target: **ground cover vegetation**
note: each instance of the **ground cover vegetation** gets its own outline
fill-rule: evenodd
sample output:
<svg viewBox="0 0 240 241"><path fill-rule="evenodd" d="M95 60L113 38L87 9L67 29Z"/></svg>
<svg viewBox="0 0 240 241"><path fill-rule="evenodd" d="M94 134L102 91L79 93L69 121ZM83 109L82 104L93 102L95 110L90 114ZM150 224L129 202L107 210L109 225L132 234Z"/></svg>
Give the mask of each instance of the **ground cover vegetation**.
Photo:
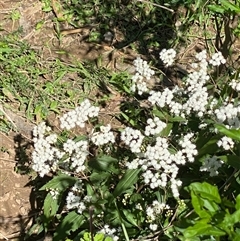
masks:
<svg viewBox="0 0 240 241"><path fill-rule="evenodd" d="M99 42L106 32L119 29L125 33L123 40L115 43L116 48L130 46L140 53L148 54L149 62L138 56L133 63L136 72L132 75L122 72L118 73L103 69L96 69L93 65L80 63L68 65L58 60L42 62L34 51L26 44L15 44L16 33L1 40L1 81L2 103L8 105L10 101L29 118L37 120L37 124L33 130L31 161L31 168L36 174L34 182L41 198L39 214L25 236L26 240L36 239L50 233L53 240L109 241L114 240L180 240L184 241L217 240L240 240L240 188L239 171L240 111L239 102L240 80L238 64L231 62L233 40L238 37L239 32L237 18L240 11L239 1L170 1L165 5L160 1L62 1L62 2L43 0L43 11L54 11L56 15L56 26L60 26L62 21L66 21L77 29L83 25L95 23L97 27L88 40ZM176 71L179 45L186 45L189 26L194 25L203 26L202 37L205 41L205 46L192 54L188 63L192 68L178 77L178 83L172 83L169 74ZM106 113L106 106L115 99L118 101L117 112ZM56 126L45 120L52 110L58 115ZM91 96L92 85L106 91L101 95ZM1 127L6 131L12 127L6 117ZM166 41L162 45L158 39L164 30ZM214 22L216 28L215 37L209 29ZM31 90L34 96L30 100L26 89ZM163 17L161 23L158 17L160 13ZM58 31L60 41L62 31ZM183 14L181 6L186 10ZM168 85L163 84L168 79ZM121 10L123 15L117 14Z"/></svg>

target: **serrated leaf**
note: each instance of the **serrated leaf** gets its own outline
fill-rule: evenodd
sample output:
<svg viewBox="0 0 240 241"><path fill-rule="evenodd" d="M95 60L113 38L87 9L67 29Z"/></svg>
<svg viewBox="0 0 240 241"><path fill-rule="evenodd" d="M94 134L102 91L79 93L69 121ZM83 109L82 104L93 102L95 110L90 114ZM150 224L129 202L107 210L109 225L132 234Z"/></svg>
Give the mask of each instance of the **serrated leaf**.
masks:
<svg viewBox="0 0 240 241"><path fill-rule="evenodd" d="M70 233L75 231L81 227L85 220L84 216L79 214L74 211L72 211L67 214L62 221L58 226L55 231L54 235L53 240L54 241L64 240Z"/></svg>
<svg viewBox="0 0 240 241"><path fill-rule="evenodd" d="M138 174L140 173L141 169L129 169L131 170L127 170L117 185L113 193L114 197L120 196L123 192L127 190L135 184L138 180Z"/></svg>
<svg viewBox="0 0 240 241"><path fill-rule="evenodd" d="M69 187L74 185L74 184L77 180L77 178L69 176L65 174L61 174L58 176L56 176L46 184L39 189L40 190L53 189L57 189L59 193L66 190Z"/></svg>
<svg viewBox="0 0 240 241"><path fill-rule="evenodd" d="M211 185L211 184L204 182L202 183L196 182L191 184L190 183L189 189L192 191L197 195L198 195L203 198L208 200L213 201L217 203L221 203L221 198L219 194L218 189L217 187Z"/></svg>
<svg viewBox="0 0 240 241"><path fill-rule="evenodd" d="M230 228L232 227L237 223L239 223L240 217L240 211L239 209L232 214L226 213L226 214L222 223L222 226L223 224L226 228Z"/></svg>
<svg viewBox="0 0 240 241"><path fill-rule="evenodd" d="M202 219L198 221L194 225L185 229L183 233L185 238L190 238L202 235L210 235L218 237L221 236L225 235L226 233L220 229L211 225L212 224L208 224L208 219Z"/></svg>
<svg viewBox="0 0 240 241"><path fill-rule="evenodd" d="M195 211L199 216L200 218L205 219L210 219L211 217L211 215L203 208L204 204L203 200L198 196L194 193L196 192L191 191L191 201Z"/></svg>

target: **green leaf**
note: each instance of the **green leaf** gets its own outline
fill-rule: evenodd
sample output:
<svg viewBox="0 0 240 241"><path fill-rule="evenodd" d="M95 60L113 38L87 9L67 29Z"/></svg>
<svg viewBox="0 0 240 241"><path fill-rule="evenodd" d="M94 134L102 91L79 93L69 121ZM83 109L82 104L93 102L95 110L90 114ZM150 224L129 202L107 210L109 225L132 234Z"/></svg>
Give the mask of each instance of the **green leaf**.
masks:
<svg viewBox="0 0 240 241"><path fill-rule="evenodd" d="M235 155L225 155L223 156L219 156L219 158L229 165L237 169L240 169L240 165L239 156Z"/></svg>
<svg viewBox="0 0 240 241"><path fill-rule="evenodd" d="M174 116L176 117L170 117L169 116L168 121L173 122L184 122L187 120L185 118L178 116Z"/></svg>
<svg viewBox="0 0 240 241"><path fill-rule="evenodd" d="M232 3L228 0L221 0L221 3L226 10L229 10L235 13L240 13L240 8L236 5Z"/></svg>
<svg viewBox="0 0 240 241"><path fill-rule="evenodd" d="M239 241L240 239L240 234L234 234L233 241Z"/></svg>
<svg viewBox="0 0 240 241"><path fill-rule="evenodd" d="M112 241L114 240L110 237L106 237L104 241Z"/></svg>
<svg viewBox="0 0 240 241"><path fill-rule="evenodd" d="M236 198L236 205L235 206L236 210L240 210L240 193Z"/></svg>
<svg viewBox="0 0 240 241"><path fill-rule="evenodd" d="M239 223L240 217L240 211L239 209L232 214L226 213L226 214L222 223L222 226L223 224L226 228L230 228L232 227L237 223Z"/></svg>
<svg viewBox="0 0 240 241"><path fill-rule="evenodd" d="M220 149L219 148L217 144L217 143L221 137L219 135L215 135L217 136L212 137L207 143L200 148L198 153L198 157L202 157L204 155L209 154L213 154L218 153L216 152Z"/></svg>
<svg viewBox="0 0 240 241"><path fill-rule="evenodd" d="M95 169L100 171L113 172L115 173L116 170L115 169L111 164L114 164L118 162L118 160L117 159L107 155L103 155L105 156L97 157L99 158L93 160L89 162L89 166Z"/></svg>
<svg viewBox="0 0 240 241"><path fill-rule="evenodd" d="M185 229L183 233L185 238L188 238L195 237L203 233L207 230L211 228L211 225L209 224L208 223L209 220L207 219L202 219L198 221L197 221L194 226L189 227Z"/></svg>
<svg viewBox="0 0 240 241"><path fill-rule="evenodd" d="M218 189L217 187L211 185L211 184L204 182L202 183L197 182L190 184L190 186L189 187L191 191L195 192L196 195L200 195L200 197L207 199L211 201L213 201L217 203L221 203L221 198L219 194Z"/></svg>
<svg viewBox="0 0 240 241"><path fill-rule="evenodd" d="M208 219L202 219L198 221L197 221L194 226L189 227L186 229L185 229L183 233L185 238L190 238L202 235L210 235L218 237L221 236L225 235L226 233L220 229L211 225L212 224L208 224Z"/></svg>
<svg viewBox="0 0 240 241"><path fill-rule="evenodd" d="M51 220L55 215L57 212L59 207L59 203L57 199L54 199L52 195L49 193L48 193L44 201L44 205L43 209L45 224L45 228L48 225Z"/></svg>
<svg viewBox="0 0 240 241"><path fill-rule="evenodd" d="M154 108L152 112L155 116L160 118L162 120L168 120L169 116L168 113L161 111L156 108Z"/></svg>
<svg viewBox="0 0 240 241"><path fill-rule="evenodd" d="M127 170L117 185L113 193L114 197L120 196L122 193L126 191L135 184L138 180L138 174L140 173L141 169L130 169L128 170Z"/></svg>
<svg viewBox="0 0 240 241"><path fill-rule="evenodd" d="M103 241L104 240L104 236L106 236L102 233L99 233L94 236L94 241Z"/></svg>
<svg viewBox="0 0 240 241"><path fill-rule="evenodd" d="M219 13L222 14L226 11L225 10L222 6L218 5L208 5L207 8L208 6L209 10L215 13Z"/></svg>
<svg viewBox="0 0 240 241"><path fill-rule="evenodd" d="M103 183L107 182L110 177L111 177L111 174L108 172L93 172L90 176L89 178L92 183Z"/></svg>
<svg viewBox="0 0 240 241"><path fill-rule="evenodd" d="M191 192L191 201L195 211L199 216L199 217L203 219L207 219L210 220L211 216L203 207L204 205L204 203L202 199L196 195L195 194L192 190Z"/></svg>
<svg viewBox="0 0 240 241"><path fill-rule="evenodd" d="M77 178L69 176L65 174L61 174L58 176L56 176L46 184L39 189L39 190L54 189L58 189L58 193L59 191L60 193L64 191L69 187L74 185L74 184L77 180Z"/></svg>
<svg viewBox="0 0 240 241"><path fill-rule="evenodd" d="M234 140L239 141L240 141L240 129L228 129L224 126L219 124L215 124L215 126L218 130L221 133Z"/></svg>
<svg viewBox="0 0 240 241"><path fill-rule="evenodd" d="M162 130L160 134L162 135L160 136L167 137L172 129L173 125L173 123L168 123L166 127Z"/></svg>
<svg viewBox="0 0 240 241"><path fill-rule="evenodd" d="M67 216L64 217L62 221L58 226L54 234L53 241L57 241L62 240L67 237L70 233L75 231L80 228L83 224L85 220L85 218L84 216L79 214L74 211L67 213Z"/></svg>
<svg viewBox="0 0 240 241"><path fill-rule="evenodd" d="M137 227L138 227L137 218L135 216L131 211L124 209L123 212L126 220L133 225Z"/></svg>

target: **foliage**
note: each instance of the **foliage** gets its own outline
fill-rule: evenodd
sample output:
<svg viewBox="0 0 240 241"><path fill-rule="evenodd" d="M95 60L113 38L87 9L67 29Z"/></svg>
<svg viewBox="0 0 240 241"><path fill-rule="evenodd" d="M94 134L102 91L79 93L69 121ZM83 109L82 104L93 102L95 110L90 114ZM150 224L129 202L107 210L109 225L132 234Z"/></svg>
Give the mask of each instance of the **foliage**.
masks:
<svg viewBox="0 0 240 241"><path fill-rule="evenodd" d="M239 172L238 155L239 151L238 92L238 75L229 80L229 88L225 83L215 82L214 88L210 76L214 69L226 62L220 52L208 57L205 50L195 56L195 71L184 78L182 87L167 88L160 90L148 85L148 80L155 72L139 57L134 62L136 73L132 78L131 85L125 83L125 75L111 77L111 83L116 87L121 86L120 91L126 96L120 107L121 112L116 118L125 124L123 128L112 128L110 123L101 119L101 108L94 106L87 98L76 108L60 117L60 132L56 133L43 122L33 130L34 149L32 157L32 167L42 177L51 173L52 178L39 190L45 192L42 215L39 221L38 233L46 233L54 227L53 240L67 238L72 240L87 239L94 236L99 239L130 240L135 238L152 239L156 237L166 240L200 240L212 237L215 241L222 237L237 240L238 236L239 182L236 178ZM161 61L168 63L164 58L170 58L165 50ZM87 122L89 131L83 132ZM183 189L190 191L190 197ZM78 128L83 128L80 134ZM147 107L142 104L148 102ZM231 102L228 96L232 96Z"/></svg>
<svg viewBox="0 0 240 241"><path fill-rule="evenodd" d="M235 202L231 201L226 198L221 198L217 187L209 184L205 182L201 183L192 183L188 188L191 194L191 200L194 210L198 217L192 221L192 225L183 230L183 234L184 238L193 240L201 240L200 238L203 236L211 236L217 239L221 237L225 239L228 237L229 240L238 240L240 236L238 223L240 212L240 195L236 195Z"/></svg>
<svg viewBox="0 0 240 241"><path fill-rule="evenodd" d="M239 159L240 148L239 141L240 116L239 101L240 82L239 69L233 73L221 70L226 61L220 51L212 55L203 50L192 59L192 71L181 79L181 86L160 86L158 78L153 85L149 85L149 81L155 73L146 62L138 57L134 62L136 72L130 80L126 73L117 73L111 74L104 70L97 70L85 64L67 65L58 60L48 63L42 68L37 54L24 43L17 43L9 37L0 41L1 80L2 102L17 102L30 118L34 117L39 121L46 118L50 110L60 115L56 129L43 121L33 129L32 169L40 175L36 179L45 177L46 182L38 189L43 199L41 212L28 232L26 238L41 237L51 232L54 241L61 240L87 241L134 240L238 240L240 236L239 231L240 200ZM173 29L171 14L162 14L163 9L154 7L152 0L147 3L126 2L126 8L121 1L53 1L43 0L43 11L55 11L58 23L67 22L77 28L93 22L97 24L89 41L100 41L104 33L116 27L121 30L126 29L125 38L119 46L125 46L135 41L149 41L149 46L160 46L154 35L156 29ZM180 2L190 11L186 22L188 26L194 21L202 23L214 16L220 21L221 17L235 17L239 12L239 3L232 3L228 1L178 1L168 1L176 9L180 8ZM91 101L87 98L90 91L92 82L107 89L105 97ZM160 58L166 68L163 70L169 70L176 54L174 49L164 49L161 53ZM119 101L117 114L113 113L107 119L104 107L115 98ZM74 110L62 114L63 109L76 107ZM25 90L30 90L33 95L31 99ZM79 96L79 88L86 93ZM74 84L70 81L74 72ZM161 70L156 74L166 75ZM160 21L159 15L165 15Z"/></svg>

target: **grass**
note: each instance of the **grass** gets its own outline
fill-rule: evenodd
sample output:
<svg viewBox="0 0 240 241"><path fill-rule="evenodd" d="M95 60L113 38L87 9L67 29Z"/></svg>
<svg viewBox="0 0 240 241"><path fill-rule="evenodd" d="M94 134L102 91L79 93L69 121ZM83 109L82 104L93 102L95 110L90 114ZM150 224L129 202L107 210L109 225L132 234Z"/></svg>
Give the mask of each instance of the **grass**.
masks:
<svg viewBox="0 0 240 241"><path fill-rule="evenodd" d="M84 63L66 64L58 59L50 60L45 60L26 43L17 41L18 35L10 35L0 39L0 80L1 102L6 108L10 108L14 107L15 111L19 112L30 120L38 122L46 118L51 112L59 113L67 109L72 108L91 92L94 92L99 84L109 79L109 74L102 68L97 69L92 63ZM2 121L2 129L4 129L5 121Z"/></svg>

